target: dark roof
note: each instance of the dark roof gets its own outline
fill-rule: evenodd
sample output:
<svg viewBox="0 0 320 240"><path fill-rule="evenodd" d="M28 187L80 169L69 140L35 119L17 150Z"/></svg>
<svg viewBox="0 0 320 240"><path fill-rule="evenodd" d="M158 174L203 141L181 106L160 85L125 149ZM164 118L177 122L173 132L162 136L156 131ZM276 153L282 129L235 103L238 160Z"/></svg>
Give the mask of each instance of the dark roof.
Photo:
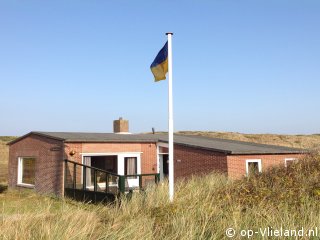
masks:
<svg viewBox="0 0 320 240"><path fill-rule="evenodd" d="M34 133L52 137L58 139L60 139L66 142L157 142L157 137L154 136L156 135L150 134L126 134L104 133L94 133L74 132L32 132Z"/></svg>
<svg viewBox="0 0 320 240"><path fill-rule="evenodd" d="M200 147L206 149L220 151L225 152L231 154L282 154L295 153L299 153L306 152L302 149L292 148L287 147L270 145L262 144L247 142L232 140L216 138L205 137L201 136L187 135L175 135L174 142L180 144L189 146Z"/></svg>
<svg viewBox="0 0 320 240"><path fill-rule="evenodd" d="M278 146L245 142L239 141L214 138L190 135L174 135L174 142L177 144L193 147L214 151L222 152L228 154L280 154L301 153L306 152L301 149ZM30 132L30 133L19 138L9 143L10 145L29 135L34 134L59 140L66 142L168 142L168 136L165 134L125 134L103 133L92 133L70 132Z"/></svg>

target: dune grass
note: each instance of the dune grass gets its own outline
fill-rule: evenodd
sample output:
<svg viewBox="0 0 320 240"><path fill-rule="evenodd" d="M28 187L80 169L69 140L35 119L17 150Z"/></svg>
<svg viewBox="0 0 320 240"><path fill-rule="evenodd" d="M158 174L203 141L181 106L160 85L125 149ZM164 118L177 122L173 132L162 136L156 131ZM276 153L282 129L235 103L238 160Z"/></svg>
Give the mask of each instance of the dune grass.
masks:
<svg viewBox="0 0 320 240"><path fill-rule="evenodd" d="M253 230L258 232L260 228L287 229L314 229L320 225L320 187L319 183L320 175L320 155L313 155L286 168L282 167L276 167L259 175L235 181L229 181L224 175L214 174L201 177L196 177L184 182L178 182L176 186L176 195L173 203L168 202L168 186L166 182L150 188L144 193L135 193L130 200L124 198L118 199L116 203L111 205L99 205L87 204L45 196L40 196L30 191L9 190L0 194L0 239L227 239L225 233L226 229L231 227L235 229L236 233L235 239L245 239L240 236L240 230ZM256 234L253 239L262 239L262 234ZM311 239L305 236L300 239ZM280 239L272 237L268 239Z"/></svg>
<svg viewBox="0 0 320 240"><path fill-rule="evenodd" d="M6 183L7 179L8 168L7 167L9 155L9 149L7 145L6 144L10 141L15 139L15 137L1 136L0 139L0 184Z"/></svg>
<svg viewBox="0 0 320 240"><path fill-rule="evenodd" d="M18 137L8 136L0 136L0 184L4 184L7 182L8 166L9 152L9 148L7 145L7 143L17 138Z"/></svg>

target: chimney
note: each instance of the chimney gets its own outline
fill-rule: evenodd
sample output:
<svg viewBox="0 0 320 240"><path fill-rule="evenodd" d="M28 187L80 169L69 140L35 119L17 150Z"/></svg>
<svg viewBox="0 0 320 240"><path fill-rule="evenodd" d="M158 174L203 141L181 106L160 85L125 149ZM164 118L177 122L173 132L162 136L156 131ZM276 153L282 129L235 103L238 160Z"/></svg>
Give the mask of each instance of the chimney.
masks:
<svg viewBox="0 0 320 240"><path fill-rule="evenodd" d="M119 120L114 120L113 123L113 129L114 133L123 134L128 134L129 132L129 124L128 120L121 119L123 118L121 117L120 116Z"/></svg>

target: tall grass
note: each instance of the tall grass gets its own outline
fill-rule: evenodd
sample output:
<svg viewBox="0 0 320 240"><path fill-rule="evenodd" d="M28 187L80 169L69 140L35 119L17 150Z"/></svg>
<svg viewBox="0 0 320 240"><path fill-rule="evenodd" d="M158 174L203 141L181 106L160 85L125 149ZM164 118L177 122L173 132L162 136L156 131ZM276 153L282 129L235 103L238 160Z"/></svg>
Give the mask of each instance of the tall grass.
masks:
<svg viewBox="0 0 320 240"><path fill-rule="evenodd" d="M320 158L317 154L287 168L279 167L275 168L256 176L236 181L228 181L225 176L216 174L200 177L194 177L187 181L178 182L176 186L176 195L173 203L168 202L168 186L167 182L152 187L141 193L133 194L131 199L124 198L118 199L116 203L107 206L87 204L45 196L40 196L30 191L10 191L0 194L0 239L227 239L225 233L226 229L231 227L235 229L237 234L234 239L241 239L240 230L250 230L259 231L259 228L286 229L313 229L320 224L320 187L319 183L320 175ZM262 235L256 234L253 239L262 239ZM305 235L302 239L311 239Z"/></svg>
<svg viewBox="0 0 320 240"><path fill-rule="evenodd" d="M9 154L9 150L7 146L5 141L1 141L1 138L0 140L0 184L6 182L7 178L7 174L8 170L7 166L8 162Z"/></svg>
<svg viewBox="0 0 320 240"><path fill-rule="evenodd" d="M11 141L17 138L18 137L8 136L0 136L0 184L4 184L7 182L8 166L9 152L9 148L6 144ZM1 192L1 188L0 190Z"/></svg>

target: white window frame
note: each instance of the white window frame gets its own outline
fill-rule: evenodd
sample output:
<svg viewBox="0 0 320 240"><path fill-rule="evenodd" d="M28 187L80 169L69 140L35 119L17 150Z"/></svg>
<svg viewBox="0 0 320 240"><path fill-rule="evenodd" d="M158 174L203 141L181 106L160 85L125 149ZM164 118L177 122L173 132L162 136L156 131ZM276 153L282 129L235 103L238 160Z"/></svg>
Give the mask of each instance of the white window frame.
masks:
<svg viewBox="0 0 320 240"><path fill-rule="evenodd" d="M124 175L124 158L127 157L136 157L137 159L137 173L138 175L141 174L141 155L144 153L142 152L113 152L109 153L80 153L82 160L82 164L84 164L84 157L89 156L87 157L102 156L117 156L118 171L117 174L120 175ZM83 182L83 169L82 167L81 178L81 185Z"/></svg>
<svg viewBox="0 0 320 240"><path fill-rule="evenodd" d="M125 164L124 162L126 157L133 157L137 158L137 175L141 174L142 170L142 167L141 160L143 152L114 152L110 153L81 153L80 154L82 158L82 165L84 162L84 157L89 156L87 157L100 156L117 156L117 167L118 169L117 174L123 176L124 174L124 170ZM132 179L128 179L127 178L129 187L135 186L133 187L139 186L139 177ZM81 184L83 184L83 167L82 169L81 180Z"/></svg>
<svg viewBox="0 0 320 240"><path fill-rule="evenodd" d="M18 174L17 185L20 186L32 188L36 185L32 184L24 183L22 182L23 172L23 159L26 158L33 158L35 162L36 160L36 158L34 157L18 157Z"/></svg>
<svg viewBox="0 0 320 240"><path fill-rule="evenodd" d="M262 168L261 159L247 159L246 162L246 176L248 176L249 172L248 174L249 168L249 163L252 163L257 162L258 164L258 169L260 174L262 172Z"/></svg>
<svg viewBox="0 0 320 240"><path fill-rule="evenodd" d="M285 163L285 167L287 167L287 162L290 161L297 161L297 158L286 158L284 159Z"/></svg>

